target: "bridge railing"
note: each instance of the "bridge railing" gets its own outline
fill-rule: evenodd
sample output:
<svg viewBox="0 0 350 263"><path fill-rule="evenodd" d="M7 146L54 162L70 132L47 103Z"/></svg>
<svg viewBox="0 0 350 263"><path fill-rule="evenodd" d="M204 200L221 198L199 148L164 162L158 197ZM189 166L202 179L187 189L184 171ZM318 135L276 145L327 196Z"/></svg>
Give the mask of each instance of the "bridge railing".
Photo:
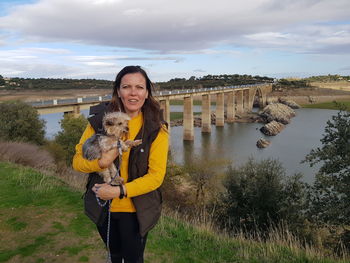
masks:
<svg viewBox="0 0 350 263"><path fill-rule="evenodd" d="M27 103L33 106L38 108L48 106L73 104L88 103L96 102L101 101L108 101L112 99L112 95L106 95L102 96L98 96L84 97L68 99L64 99L44 100L28 102ZM198 93L226 90L229 89L240 89L250 87L262 86L267 85L264 83L262 84L251 84L231 86L218 87L193 89L177 90L157 91L153 93L155 97L161 96L182 95Z"/></svg>

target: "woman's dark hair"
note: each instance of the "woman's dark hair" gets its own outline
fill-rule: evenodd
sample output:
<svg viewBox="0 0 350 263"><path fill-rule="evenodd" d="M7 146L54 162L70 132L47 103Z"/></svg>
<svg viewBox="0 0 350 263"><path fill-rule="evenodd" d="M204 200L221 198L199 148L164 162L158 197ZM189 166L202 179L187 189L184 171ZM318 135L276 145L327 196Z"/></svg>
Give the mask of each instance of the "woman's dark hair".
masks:
<svg viewBox="0 0 350 263"><path fill-rule="evenodd" d="M124 106L121 100L118 95L118 91L120 88L121 81L124 76L128 74L139 73L145 78L146 82L146 86L148 93L148 97L145 101L141 109L144 114L144 118L150 118L161 126L160 113L160 107L159 103L155 99L152 94L153 85L148 76L146 72L139 66L125 66L117 75L115 81L113 85L113 93L111 101L109 105L109 111L121 111L125 112Z"/></svg>

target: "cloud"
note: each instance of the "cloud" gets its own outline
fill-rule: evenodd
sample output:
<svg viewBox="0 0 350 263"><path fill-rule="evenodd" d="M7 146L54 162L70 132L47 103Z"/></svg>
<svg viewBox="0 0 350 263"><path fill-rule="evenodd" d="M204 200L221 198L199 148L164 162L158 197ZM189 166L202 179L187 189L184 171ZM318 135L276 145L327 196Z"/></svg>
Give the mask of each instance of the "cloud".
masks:
<svg viewBox="0 0 350 263"><path fill-rule="evenodd" d="M245 46L271 48L289 50L302 50L301 46L306 46L308 51L317 51L317 44L330 51L340 43L348 41L350 29L348 24L326 24L330 21L348 21L349 0L325 0L321 1L311 0L265 0L261 1L251 0L240 1L224 0L219 1L199 0L186 1L182 0L174 1L154 0L150 1L136 0L132 1L112 0L40 0L36 3L14 7L8 15L0 18L0 28L19 34L28 41L32 40L51 41L68 41L94 45L100 45L138 49L169 53L193 52L211 49L218 46L231 46L236 47ZM327 28L334 34L329 38L325 33Z"/></svg>
<svg viewBox="0 0 350 263"><path fill-rule="evenodd" d="M205 70L201 69L196 69L192 71L195 72L202 73L207 72Z"/></svg>
<svg viewBox="0 0 350 263"><path fill-rule="evenodd" d="M339 68L339 71L350 71L350 66L346 66L346 67Z"/></svg>

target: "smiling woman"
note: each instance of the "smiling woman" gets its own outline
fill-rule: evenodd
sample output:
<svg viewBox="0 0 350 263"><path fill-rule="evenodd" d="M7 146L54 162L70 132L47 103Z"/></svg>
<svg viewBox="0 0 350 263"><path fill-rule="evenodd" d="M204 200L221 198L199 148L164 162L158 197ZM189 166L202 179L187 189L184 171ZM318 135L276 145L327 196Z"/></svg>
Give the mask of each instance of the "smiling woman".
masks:
<svg viewBox="0 0 350 263"><path fill-rule="evenodd" d="M110 207L111 221L109 222L107 217L99 217L96 223L99 232L110 251L112 262L143 262L143 254L148 233L156 224L160 216L162 199L160 190L165 174L169 141L166 125L162 118L159 104L152 95L152 84L144 70L138 66L127 66L119 72L114 83L114 88L111 102L107 105L103 104L93 107L89 112L95 115L89 118L89 123L76 148L76 153L73 160L73 166L76 170L90 174L89 178L88 189L92 189L98 198L105 200L112 200ZM128 140L142 139L142 144L123 153L121 158L116 148L101 154L101 158L89 161L82 157L82 146L86 140L96 133L104 133L102 126L102 119L106 112L116 112L122 111L128 114L131 119L128 124L129 128ZM110 166L114 161L120 168L120 175L125 183L117 187L107 184L97 184L91 183L96 177L96 173L101 171ZM93 196L91 205L96 205L95 195Z"/></svg>
<svg viewBox="0 0 350 263"><path fill-rule="evenodd" d="M131 74L126 74L121 80L120 88L118 92L118 96L121 100L125 111L131 118L137 116L141 110L141 108L148 96L148 91L146 87L146 81L141 73L135 73Z"/></svg>

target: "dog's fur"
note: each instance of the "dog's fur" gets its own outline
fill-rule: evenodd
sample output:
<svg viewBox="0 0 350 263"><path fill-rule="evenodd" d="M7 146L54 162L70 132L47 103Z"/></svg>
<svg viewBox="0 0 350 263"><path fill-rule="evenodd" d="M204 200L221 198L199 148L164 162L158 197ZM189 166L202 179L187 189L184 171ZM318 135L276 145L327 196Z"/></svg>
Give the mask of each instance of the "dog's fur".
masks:
<svg viewBox="0 0 350 263"><path fill-rule="evenodd" d="M105 114L102 122L104 130L106 131L106 135L96 134L91 137L87 139L83 146L83 157L88 160L92 160L101 158L102 152L107 152L113 148L117 148L118 141L120 141L122 151L126 151L130 148L141 144L143 140L139 140L131 141L133 140L122 141L122 138L127 136L128 130L128 122L130 118L127 114L120 112L113 112ZM116 176L117 170L113 162L108 168L101 172L99 174L103 177L105 182L109 184L118 185L122 184L123 182L122 178L118 175ZM112 183L113 176L115 178Z"/></svg>

